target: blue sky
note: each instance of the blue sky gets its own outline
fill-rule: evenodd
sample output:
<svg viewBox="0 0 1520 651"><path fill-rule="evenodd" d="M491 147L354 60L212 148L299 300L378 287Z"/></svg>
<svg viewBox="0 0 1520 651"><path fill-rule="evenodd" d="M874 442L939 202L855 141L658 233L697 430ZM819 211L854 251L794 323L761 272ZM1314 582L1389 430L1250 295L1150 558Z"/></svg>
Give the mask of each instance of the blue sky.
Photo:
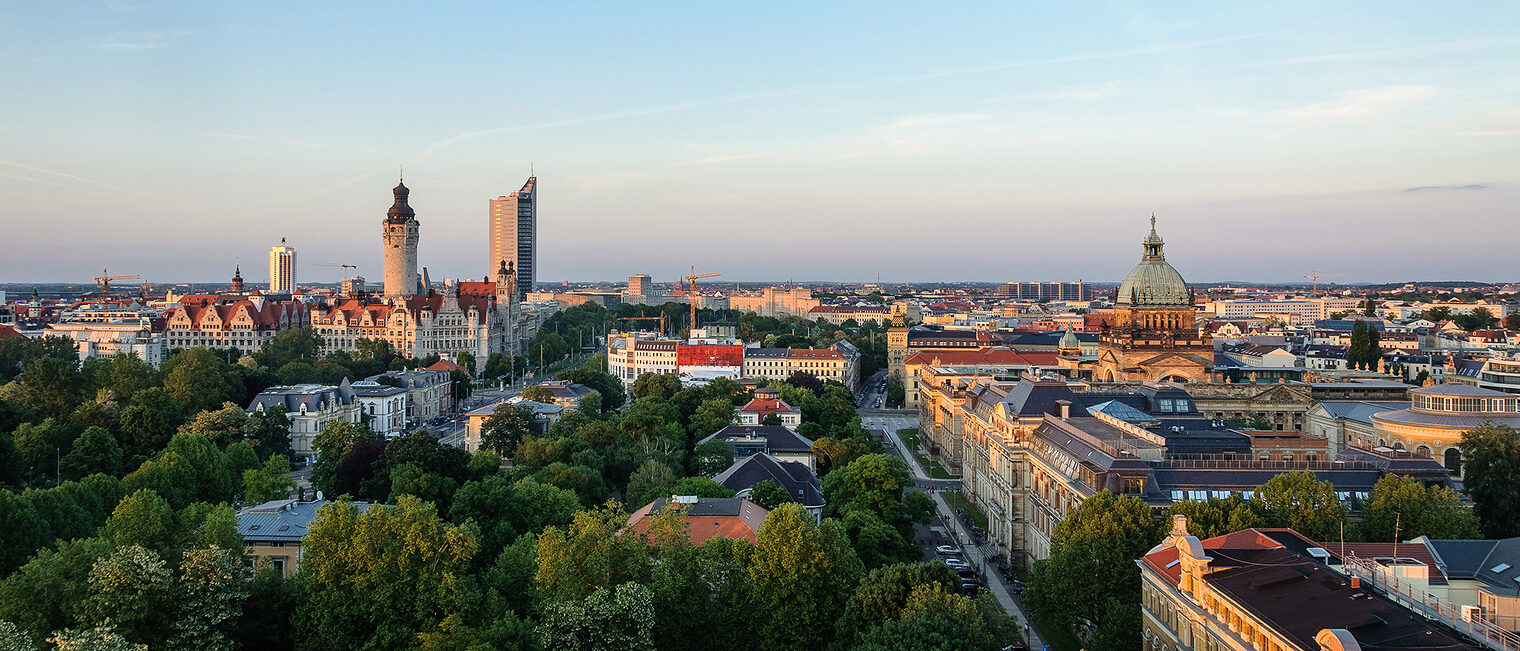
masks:
<svg viewBox="0 0 1520 651"><path fill-rule="evenodd" d="M1313 270L1368 282L1419 279L1514 280L1520 174L1520 4L1512 3L783 3L541 3L494 7L432 3L187 3L121 1L9 3L0 32L0 241L0 282L86 280L104 266L157 281L223 279L239 259L249 279L265 276L268 248L284 236L299 250L301 280L337 280L340 270L311 263L349 262L370 279L381 278L379 224L402 164L422 229L420 260L438 278L484 275L487 201L521 186L532 165L539 176L541 281L611 279L643 272L665 283L691 264L734 280L1118 280L1136 260L1153 211L1173 262L1189 280L1291 281Z"/></svg>

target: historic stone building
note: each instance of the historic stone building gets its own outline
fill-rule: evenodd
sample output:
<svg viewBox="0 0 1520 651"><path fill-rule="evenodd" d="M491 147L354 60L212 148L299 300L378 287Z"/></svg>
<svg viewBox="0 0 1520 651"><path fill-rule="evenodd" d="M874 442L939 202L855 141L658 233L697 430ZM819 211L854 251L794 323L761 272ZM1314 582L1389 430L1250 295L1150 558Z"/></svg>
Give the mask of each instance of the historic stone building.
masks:
<svg viewBox="0 0 1520 651"><path fill-rule="evenodd" d="M1191 291L1180 274L1166 261L1163 251L1164 242L1155 230L1155 222L1152 216L1152 230L1143 243L1144 252L1141 262L1126 276L1117 290L1114 325L1101 331L1097 365L1093 377L1100 381L1153 381L1198 382L1211 380L1214 353L1210 336L1199 332Z"/></svg>
<svg viewBox="0 0 1520 651"><path fill-rule="evenodd" d="M386 297L408 297L421 293L417 264L417 250L420 226L414 211L408 204L409 190L402 182L393 189L394 203L382 225L382 237L384 245L384 293Z"/></svg>

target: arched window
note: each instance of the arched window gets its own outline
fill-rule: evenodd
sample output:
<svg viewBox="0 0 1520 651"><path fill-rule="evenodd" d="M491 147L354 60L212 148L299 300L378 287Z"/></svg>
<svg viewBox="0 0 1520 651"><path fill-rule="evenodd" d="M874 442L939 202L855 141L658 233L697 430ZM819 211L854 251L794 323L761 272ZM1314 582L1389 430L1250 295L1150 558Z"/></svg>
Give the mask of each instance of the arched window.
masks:
<svg viewBox="0 0 1520 651"><path fill-rule="evenodd" d="M1444 464L1448 471L1454 474L1461 475L1461 453L1459 449L1455 447L1451 447L1446 450L1444 454Z"/></svg>
<svg viewBox="0 0 1520 651"><path fill-rule="evenodd" d="M1419 456L1426 457L1431 457L1431 450L1428 446L1420 445L1415 450L1415 454Z"/></svg>

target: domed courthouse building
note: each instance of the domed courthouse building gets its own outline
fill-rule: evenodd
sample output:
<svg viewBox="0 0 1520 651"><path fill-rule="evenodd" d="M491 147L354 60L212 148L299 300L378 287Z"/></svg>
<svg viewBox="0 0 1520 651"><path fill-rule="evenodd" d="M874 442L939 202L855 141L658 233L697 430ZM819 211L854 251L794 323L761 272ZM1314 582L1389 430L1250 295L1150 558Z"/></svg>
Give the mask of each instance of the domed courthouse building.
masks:
<svg viewBox="0 0 1520 651"><path fill-rule="evenodd" d="M1214 354L1211 336L1199 333L1192 292L1180 274L1166 261L1163 250L1164 242L1155 230L1155 217L1151 216L1151 233L1143 242L1144 253L1140 262L1123 280L1117 291L1114 325L1100 333L1098 358L1092 379L1102 382L1207 382L1212 380Z"/></svg>

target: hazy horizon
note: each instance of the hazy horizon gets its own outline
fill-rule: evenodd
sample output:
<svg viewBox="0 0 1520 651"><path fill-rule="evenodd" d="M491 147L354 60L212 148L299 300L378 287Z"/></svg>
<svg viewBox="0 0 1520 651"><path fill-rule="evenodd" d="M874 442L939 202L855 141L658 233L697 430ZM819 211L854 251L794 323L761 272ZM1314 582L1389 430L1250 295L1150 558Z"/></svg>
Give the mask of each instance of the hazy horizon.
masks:
<svg viewBox="0 0 1520 651"><path fill-rule="evenodd" d="M648 274L665 286L691 265L735 279L805 277L882 283L1041 280L1116 282L1136 263L1153 212L1171 262L1189 280L1239 276L1286 284L1316 270L1350 284L1427 277L1513 282L1514 206L1520 205L1520 38L1512 30L1520 5L1487 2L1459 11L1417 2L1369 6L1168 4L1160 7L979 5L925 13L912 5L844 6L412 6L21 3L1 30L7 101L0 105L1 282L86 282L103 267L160 282L229 277L236 262L251 283L267 279L267 251L284 236L298 252L298 282L335 282L343 271L312 263L348 262L372 282L381 279L379 227L402 164L421 229L419 260L435 280L483 276L488 200L520 187L533 166L539 178L540 282Z"/></svg>

